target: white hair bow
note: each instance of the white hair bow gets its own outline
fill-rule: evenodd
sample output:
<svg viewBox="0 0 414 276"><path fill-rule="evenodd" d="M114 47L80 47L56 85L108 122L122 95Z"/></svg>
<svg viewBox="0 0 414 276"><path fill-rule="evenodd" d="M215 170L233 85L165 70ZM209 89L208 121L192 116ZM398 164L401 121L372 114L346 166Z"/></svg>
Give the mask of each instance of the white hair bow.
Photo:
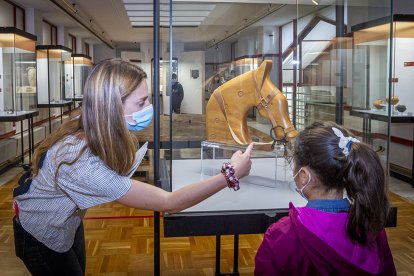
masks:
<svg viewBox="0 0 414 276"><path fill-rule="evenodd" d="M350 147L354 142L360 142L359 140L353 137L349 136L350 137L345 137L343 133L338 128L332 127L332 129L334 132L336 136L340 138L339 143L338 145L340 149L342 149L343 154L346 156L348 156L349 155Z"/></svg>

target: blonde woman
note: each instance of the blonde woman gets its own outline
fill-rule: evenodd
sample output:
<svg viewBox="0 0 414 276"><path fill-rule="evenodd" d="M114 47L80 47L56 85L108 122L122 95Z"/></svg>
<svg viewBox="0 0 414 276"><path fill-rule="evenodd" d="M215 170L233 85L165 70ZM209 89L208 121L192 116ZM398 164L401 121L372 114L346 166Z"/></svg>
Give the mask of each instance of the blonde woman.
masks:
<svg viewBox="0 0 414 276"><path fill-rule="evenodd" d="M118 59L102 61L94 68L86 81L81 116L62 125L54 134L43 141L36 151L33 162L33 180L28 191L15 197L16 216L13 220L17 256L21 258L31 273L35 275L83 275L85 271L85 245L82 220L88 208L107 202L116 201L130 207L174 213L196 204L226 187L238 188L238 178L248 175L251 165L250 156L251 144L244 154L236 152L231 159L231 164L224 164L221 174L171 193L147 184L129 178L137 166L136 154L137 142L128 130L140 130L148 125L152 116L152 107L148 100L148 89L146 81L146 73L139 67Z"/></svg>

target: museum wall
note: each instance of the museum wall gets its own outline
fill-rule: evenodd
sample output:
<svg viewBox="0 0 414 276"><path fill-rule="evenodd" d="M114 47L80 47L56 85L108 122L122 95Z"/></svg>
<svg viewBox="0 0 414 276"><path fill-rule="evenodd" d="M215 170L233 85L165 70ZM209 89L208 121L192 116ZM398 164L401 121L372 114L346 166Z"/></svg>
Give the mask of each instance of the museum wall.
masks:
<svg viewBox="0 0 414 276"><path fill-rule="evenodd" d="M181 53L181 57L178 64L178 71L179 81L182 85L184 90L184 98L181 107L181 113L202 114L202 102L204 98L204 78L205 74L204 69L205 60L204 55L204 51L195 51L193 52L185 52ZM198 71L198 77L192 77L191 72L193 70Z"/></svg>

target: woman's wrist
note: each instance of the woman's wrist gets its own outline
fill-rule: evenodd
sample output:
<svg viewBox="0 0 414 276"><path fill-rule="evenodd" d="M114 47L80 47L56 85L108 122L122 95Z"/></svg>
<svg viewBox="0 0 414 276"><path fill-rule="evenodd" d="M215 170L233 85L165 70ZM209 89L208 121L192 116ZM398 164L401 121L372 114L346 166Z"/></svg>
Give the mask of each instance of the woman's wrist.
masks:
<svg viewBox="0 0 414 276"><path fill-rule="evenodd" d="M240 186L238 178L236 177L235 170L234 166L233 166L229 163L225 162L222 167L221 172L225 179L228 187L234 189L232 190L236 191L240 189Z"/></svg>

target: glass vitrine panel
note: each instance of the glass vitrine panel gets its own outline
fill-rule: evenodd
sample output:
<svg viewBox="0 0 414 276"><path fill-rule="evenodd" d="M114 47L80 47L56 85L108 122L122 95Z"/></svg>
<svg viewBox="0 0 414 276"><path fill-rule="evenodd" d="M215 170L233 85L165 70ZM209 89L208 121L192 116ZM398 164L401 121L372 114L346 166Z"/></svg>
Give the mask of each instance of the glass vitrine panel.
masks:
<svg viewBox="0 0 414 276"><path fill-rule="evenodd" d="M73 99L67 99L67 95L72 95L72 86L71 84L72 66L66 66L71 63L71 50L63 46L55 45L42 45L36 47L37 51L37 58L38 72L37 76L38 90L38 107L57 106L63 106L71 103Z"/></svg>
<svg viewBox="0 0 414 276"><path fill-rule="evenodd" d="M237 146L243 148L250 142L256 142L256 150L272 152L272 144L284 148L285 158L289 160L291 142L297 133L287 131L291 126L298 131L317 120L334 121L348 128L360 139L373 145L388 149L389 134L387 129L389 117L385 116L385 121L368 123L372 128L368 130L365 117L355 116L354 110L367 108L367 92L371 89L384 95L390 92L391 87L387 81L390 76L389 65L392 59L391 50L393 42L390 38L391 14L392 1L378 1L374 4L358 1L309 1L301 0L294 3L279 3L273 4L245 1L241 3L213 1L198 3L161 2L161 33L165 35L172 30L169 42L162 39L160 46L164 69L166 55L172 63L174 57L178 62L178 80L184 92L180 105L180 112L174 112L174 100L168 99L170 110L166 112L164 104L162 118L170 122L166 133L161 135L165 163L166 189L172 191L206 177L202 172L202 143ZM367 45L358 41L357 26L372 21L377 21L382 18L389 18L385 29L389 33L382 38L386 41L386 47L380 42L372 44L371 57L367 57ZM297 195L286 186L258 188L242 182L242 189L262 189L255 199L263 199L274 193L265 209L287 208L277 196L284 190L293 203L302 204ZM244 192L233 194L223 191L218 194L221 200L232 201L234 210L253 210L264 206L246 204L242 198ZM260 106L268 95L269 90L275 91L279 103L269 103L275 124L270 117ZM221 211L219 201L213 198L203 203L203 208L195 207L198 211ZM218 154L220 161L228 161L232 155L221 147L211 151ZM387 150L380 153L384 166L388 166ZM375 66L367 66L366 59L371 59ZM377 138L376 142L364 138L370 135ZM277 170L273 165L266 170ZM273 159L265 164L275 164Z"/></svg>
<svg viewBox="0 0 414 276"><path fill-rule="evenodd" d="M36 37L32 35L12 27L2 27L0 30L0 112L11 114L22 111L30 111L36 109L36 68L35 49Z"/></svg>
<svg viewBox="0 0 414 276"><path fill-rule="evenodd" d="M73 73L72 77L73 81L73 98L76 100L82 100L83 96L83 91L84 85L89 74L93 66L91 58L88 56L80 54L72 54L73 68Z"/></svg>

